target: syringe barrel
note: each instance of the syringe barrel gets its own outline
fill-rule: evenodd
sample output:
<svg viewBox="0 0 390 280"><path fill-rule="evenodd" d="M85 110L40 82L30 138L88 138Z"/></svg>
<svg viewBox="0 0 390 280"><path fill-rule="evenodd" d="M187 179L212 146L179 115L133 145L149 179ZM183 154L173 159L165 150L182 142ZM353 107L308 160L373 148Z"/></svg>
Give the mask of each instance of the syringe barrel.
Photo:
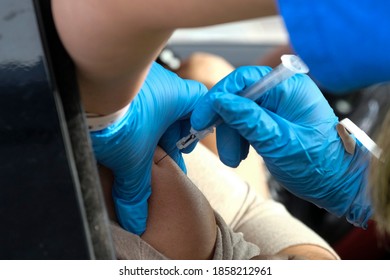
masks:
<svg viewBox="0 0 390 280"><path fill-rule="evenodd" d="M300 59L300 58L294 55L284 55L280 58L282 59L282 63L277 66L257 82L240 93L239 95L255 101L263 94L285 80L298 73L308 73L308 67Z"/></svg>
<svg viewBox="0 0 390 280"><path fill-rule="evenodd" d="M305 63L298 57L294 55L282 55L281 59L282 63L276 67L258 81L241 92L237 93L239 95L246 98L250 99L254 101L258 100L263 94L285 80L298 73L307 73L309 70ZM224 121L218 116L215 123L209 127L201 131L197 131L192 128L189 135L180 139L177 143L177 147L180 149L187 147L197 139L200 140L204 138L208 134L213 132L215 127L216 127Z"/></svg>

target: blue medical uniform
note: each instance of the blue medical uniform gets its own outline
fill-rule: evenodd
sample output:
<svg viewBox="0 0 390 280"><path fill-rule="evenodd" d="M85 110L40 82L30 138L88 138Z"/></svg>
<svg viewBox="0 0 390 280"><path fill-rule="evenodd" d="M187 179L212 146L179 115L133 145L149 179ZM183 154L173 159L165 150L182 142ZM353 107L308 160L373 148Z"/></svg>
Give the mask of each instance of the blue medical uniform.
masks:
<svg viewBox="0 0 390 280"><path fill-rule="evenodd" d="M294 51L309 65L311 75L322 87L335 93L347 92L381 82L390 81L390 2L383 0L357 0L353 1L337 0L278 0L280 14L283 18L290 37L290 41Z"/></svg>

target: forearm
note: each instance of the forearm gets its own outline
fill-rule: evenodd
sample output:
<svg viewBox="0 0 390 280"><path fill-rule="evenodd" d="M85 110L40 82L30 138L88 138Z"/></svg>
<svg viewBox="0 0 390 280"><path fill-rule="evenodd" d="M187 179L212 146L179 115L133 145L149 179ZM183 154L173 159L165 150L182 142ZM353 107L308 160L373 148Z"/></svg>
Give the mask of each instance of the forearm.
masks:
<svg viewBox="0 0 390 280"><path fill-rule="evenodd" d="M302 245L297 245L291 246L280 251L277 255L283 255L294 256L298 259L315 260L337 260L336 256L329 251L323 247L315 245L307 244L300 244Z"/></svg>

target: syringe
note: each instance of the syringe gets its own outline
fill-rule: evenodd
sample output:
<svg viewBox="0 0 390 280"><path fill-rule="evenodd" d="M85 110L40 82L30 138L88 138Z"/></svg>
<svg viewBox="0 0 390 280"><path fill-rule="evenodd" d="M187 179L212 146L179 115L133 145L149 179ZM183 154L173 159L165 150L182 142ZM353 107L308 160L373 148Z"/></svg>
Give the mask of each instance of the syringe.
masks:
<svg viewBox="0 0 390 280"><path fill-rule="evenodd" d="M286 80L297 73L306 73L310 70L305 63L298 57L294 55L282 55L281 59L282 63L276 67L270 72L257 82L250 86L246 89L238 93L237 95L256 101L265 93L285 80ZM190 134L184 137L177 142L176 145L179 150L183 149L187 147L195 141L203 139L208 134L213 132L215 127L224 122L219 118L213 125L203 130L198 131L192 128L190 130Z"/></svg>

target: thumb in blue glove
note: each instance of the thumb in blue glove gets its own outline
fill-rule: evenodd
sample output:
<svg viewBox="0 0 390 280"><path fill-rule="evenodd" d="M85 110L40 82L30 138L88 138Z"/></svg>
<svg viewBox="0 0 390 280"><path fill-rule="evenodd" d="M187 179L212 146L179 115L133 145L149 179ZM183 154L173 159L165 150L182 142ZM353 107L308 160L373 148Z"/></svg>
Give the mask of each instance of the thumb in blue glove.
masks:
<svg viewBox="0 0 390 280"><path fill-rule="evenodd" d="M181 79L175 74L165 69L157 63L153 63L149 73L140 91L131 103L127 112L123 118L103 130L91 133L92 144L97 161L112 170L114 174L113 198L118 220L125 229L136 234L141 234L145 231L148 212L148 206L147 201L151 192L151 170L154 151L160 140L160 144L164 150L169 151L180 167L185 170L184 162L179 151L174 151L175 144L184 134L188 133L189 121L188 117L194 106L207 90L205 86L195 81Z"/></svg>
<svg viewBox="0 0 390 280"><path fill-rule="evenodd" d="M250 100L234 95L257 81L271 70L267 67L241 67L217 84L201 101L192 114L191 122L194 129L199 130L206 128L214 122L217 114L226 123L217 128L217 140L218 150L221 160L226 164L233 167L238 165L246 156L249 142L262 157L270 172L283 186L296 195L317 205L339 216L346 215L348 220L355 225L365 226L372 213L370 201L366 191L369 153L358 141L353 155L347 153L336 130L338 119L318 88L308 76L300 74L294 76L263 95L256 103Z"/></svg>

